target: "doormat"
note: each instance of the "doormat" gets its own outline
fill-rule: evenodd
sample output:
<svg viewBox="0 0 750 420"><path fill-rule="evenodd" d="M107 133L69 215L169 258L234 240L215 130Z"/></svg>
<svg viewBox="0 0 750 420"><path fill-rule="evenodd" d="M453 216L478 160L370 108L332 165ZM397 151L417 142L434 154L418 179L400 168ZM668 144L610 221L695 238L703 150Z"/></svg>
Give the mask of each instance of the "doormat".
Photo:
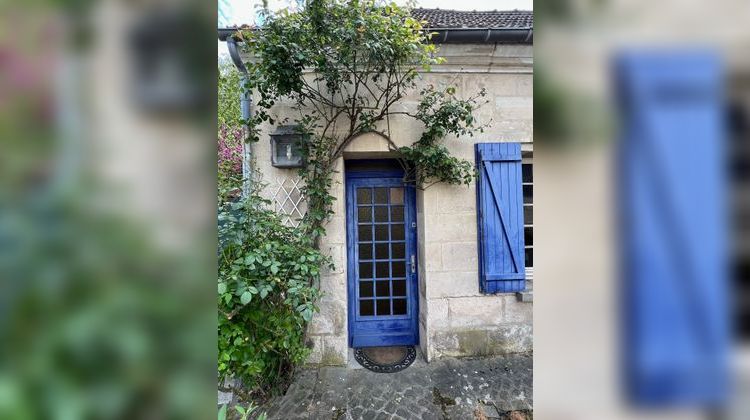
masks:
<svg viewBox="0 0 750 420"><path fill-rule="evenodd" d="M354 349L355 360L362 366L371 371L379 373L394 373L403 370L412 364L416 358L416 352L413 346L392 346L388 347L378 347L358 348Z"/></svg>

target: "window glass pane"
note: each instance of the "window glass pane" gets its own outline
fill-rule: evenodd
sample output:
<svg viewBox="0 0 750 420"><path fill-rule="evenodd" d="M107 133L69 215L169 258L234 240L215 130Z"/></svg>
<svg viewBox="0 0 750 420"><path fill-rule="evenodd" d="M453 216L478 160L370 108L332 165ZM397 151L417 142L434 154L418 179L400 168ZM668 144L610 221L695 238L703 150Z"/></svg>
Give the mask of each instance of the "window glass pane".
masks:
<svg viewBox="0 0 750 420"><path fill-rule="evenodd" d="M403 188L391 188L390 191L390 204L403 204L404 202L404 192Z"/></svg>
<svg viewBox="0 0 750 420"><path fill-rule="evenodd" d="M364 223L371 222L372 220L371 207L367 206L368 207L359 207L358 210L358 222L360 223Z"/></svg>
<svg viewBox="0 0 750 420"><path fill-rule="evenodd" d="M388 251L388 244L386 243L377 243L375 246L375 251L376 259L387 259L389 258Z"/></svg>
<svg viewBox="0 0 750 420"><path fill-rule="evenodd" d="M533 267L533 248L526 248L525 251L525 266L528 267Z"/></svg>
<svg viewBox="0 0 750 420"><path fill-rule="evenodd" d="M406 281L404 280L394 280L393 283L393 296L406 296Z"/></svg>
<svg viewBox="0 0 750 420"><path fill-rule="evenodd" d="M522 182L525 183L529 183L533 182L532 164L522 164Z"/></svg>
<svg viewBox="0 0 750 420"><path fill-rule="evenodd" d="M376 291L377 297L389 297L390 295L390 285L388 280L384 280L386 281L377 281L376 284Z"/></svg>
<svg viewBox="0 0 750 420"><path fill-rule="evenodd" d="M387 262L377 262L376 265L376 277L379 278L388 278L389 276L389 263Z"/></svg>
<svg viewBox="0 0 750 420"><path fill-rule="evenodd" d="M370 204L372 201L372 193L370 188L358 188L357 191L357 203L360 204Z"/></svg>
<svg viewBox="0 0 750 420"><path fill-rule="evenodd" d="M405 277L405 262L403 261L400 261L396 262L392 262L392 277Z"/></svg>
<svg viewBox="0 0 750 420"><path fill-rule="evenodd" d="M375 225L375 239L378 241L387 241L388 239L388 225Z"/></svg>
<svg viewBox="0 0 750 420"><path fill-rule="evenodd" d="M404 259L405 257L405 245L402 241L401 243L392 243L391 246L391 258L394 259Z"/></svg>
<svg viewBox="0 0 750 420"><path fill-rule="evenodd" d="M385 204L387 203L387 199L388 189L386 188L375 188L374 191L374 195L375 199L374 202L378 204Z"/></svg>
<svg viewBox="0 0 750 420"><path fill-rule="evenodd" d="M524 224L533 224L533 206L524 206Z"/></svg>
<svg viewBox="0 0 750 420"><path fill-rule="evenodd" d="M381 223L384 222L388 222L388 207L386 206L375 206L374 209L374 218L375 222Z"/></svg>
<svg viewBox="0 0 750 420"><path fill-rule="evenodd" d="M293 145L288 138L283 138L275 137L275 152L276 162L281 163L289 163L292 159L287 158L287 151L291 157L292 155L292 149Z"/></svg>
<svg viewBox="0 0 750 420"><path fill-rule="evenodd" d="M390 300L388 299L385 299L381 300L377 300L377 315L390 315Z"/></svg>
<svg viewBox="0 0 750 420"><path fill-rule="evenodd" d="M371 241L372 239L372 225L361 225L359 226L358 227L358 236L359 234L358 240L361 241Z"/></svg>
<svg viewBox="0 0 750 420"><path fill-rule="evenodd" d="M396 315L405 315L407 312L407 303L406 299L394 299L393 302L393 314Z"/></svg>
<svg viewBox="0 0 750 420"><path fill-rule="evenodd" d="M524 185L523 188L523 200L524 204L533 204L533 186L529 185Z"/></svg>
<svg viewBox="0 0 750 420"><path fill-rule="evenodd" d="M404 220L404 207L402 206L395 206L391 207L391 221L394 222L403 222Z"/></svg>
<svg viewBox="0 0 750 420"><path fill-rule="evenodd" d="M272 140L275 144L275 148L276 162L281 163L291 163L300 161L301 149L297 135L284 135L282 136L273 136Z"/></svg>
<svg viewBox="0 0 750 420"><path fill-rule="evenodd" d="M360 262L359 265L359 277L363 279L370 278L372 278L373 270L373 263L369 262Z"/></svg>
<svg viewBox="0 0 750 420"><path fill-rule="evenodd" d="M525 246L529 246L533 245L533 228L531 227L525 227L524 230L524 238Z"/></svg>
<svg viewBox="0 0 750 420"><path fill-rule="evenodd" d="M404 225L400 224L394 224L396 225L391 225L391 240L404 240Z"/></svg>
<svg viewBox="0 0 750 420"><path fill-rule="evenodd" d="M363 316L373 316L374 314L374 309L373 300L360 300L360 315Z"/></svg>
<svg viewBox="0 0 750 420"><path fill-rule="evenodd" d="M360 297L364 298L369 297L373 297L373 283L370 281L360 281L359 285L360 289Z"/></svg>
<svg viewBox="0 0 750 420"><path fill-rule="evenodd" d="M368 243L360 243L359 246L359 259L363 260L367 260L372 259L372 244Z"/></svg>

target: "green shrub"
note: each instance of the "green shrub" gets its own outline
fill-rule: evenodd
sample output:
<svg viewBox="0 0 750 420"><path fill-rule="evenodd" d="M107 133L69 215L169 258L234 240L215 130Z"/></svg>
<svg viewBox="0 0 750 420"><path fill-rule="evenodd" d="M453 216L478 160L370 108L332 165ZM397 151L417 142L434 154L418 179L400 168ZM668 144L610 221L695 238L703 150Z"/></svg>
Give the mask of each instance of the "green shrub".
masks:
<svg viewBox="0 0 750 420"><path fill-rule="evenodd" d="M306 326L317 309L316 302L320 293L317 287L321 267L330 266L330 261L312 246L311 241L296 229L283 224L277 214L266 207L268 203L253 193L249 198L237 203L229 203L223 206L219 215L219 263L218 267L219 349L218 373L220 378L233 377L242 380L246 396L261 400L282 389L290 378L295 364L303 362L310 352L305 343Z"/></svg>

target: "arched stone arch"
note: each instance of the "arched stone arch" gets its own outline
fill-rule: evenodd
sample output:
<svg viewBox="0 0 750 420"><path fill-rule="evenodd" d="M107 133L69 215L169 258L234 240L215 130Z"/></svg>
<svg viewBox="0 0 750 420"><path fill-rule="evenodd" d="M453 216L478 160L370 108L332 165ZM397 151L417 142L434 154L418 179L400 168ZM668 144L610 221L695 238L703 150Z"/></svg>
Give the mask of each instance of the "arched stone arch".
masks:
<svg viewBox="0 0 750 420"><path fill-rule="evenodd" d="M392 158L397 156L397 148L392 140L384 133L373 131L359 134L349 140L343 150L343 156L345 159L358 158Z"/></svg>

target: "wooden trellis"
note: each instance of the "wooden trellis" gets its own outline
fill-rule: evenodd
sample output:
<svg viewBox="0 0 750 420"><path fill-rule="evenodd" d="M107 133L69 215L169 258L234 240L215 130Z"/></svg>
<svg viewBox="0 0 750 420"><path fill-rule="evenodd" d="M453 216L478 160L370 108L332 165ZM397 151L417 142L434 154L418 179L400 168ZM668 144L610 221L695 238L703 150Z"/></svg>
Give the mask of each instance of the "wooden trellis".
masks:
<svg viewBox="0 0 750 420"><path fill-rule="evenodd" d="M300 188L301 178L277 178L275 184L272 188L272 199L274 210L280 214L284 223L291 226L297 227L306 210L306 203Z"/></svg>

